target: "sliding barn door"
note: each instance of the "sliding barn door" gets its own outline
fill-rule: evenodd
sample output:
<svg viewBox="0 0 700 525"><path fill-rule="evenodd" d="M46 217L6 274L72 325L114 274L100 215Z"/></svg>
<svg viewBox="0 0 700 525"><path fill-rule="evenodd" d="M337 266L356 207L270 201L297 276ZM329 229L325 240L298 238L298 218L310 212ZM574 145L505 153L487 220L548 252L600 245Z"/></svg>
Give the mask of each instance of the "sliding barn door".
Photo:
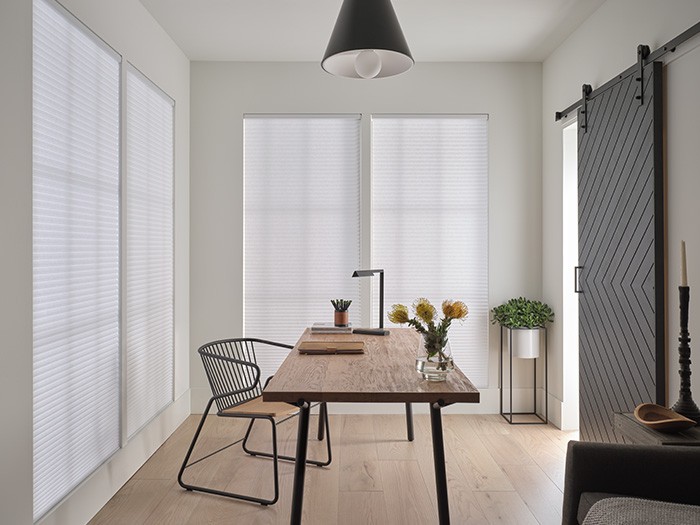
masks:
<svg viewBox="0 0 700 525"><path fill-rule="evenodd" d="M664 226L661 63L653 63L644 68L643 104L639 99L639 83L636 73L602 91L593 94L579 111L579 265L577 283L579 295L580 343L580 431L582 440L611 442L622 441L614 432L613 416L614 412L630 412L641 402L656 402L665 406Z"/></svg>

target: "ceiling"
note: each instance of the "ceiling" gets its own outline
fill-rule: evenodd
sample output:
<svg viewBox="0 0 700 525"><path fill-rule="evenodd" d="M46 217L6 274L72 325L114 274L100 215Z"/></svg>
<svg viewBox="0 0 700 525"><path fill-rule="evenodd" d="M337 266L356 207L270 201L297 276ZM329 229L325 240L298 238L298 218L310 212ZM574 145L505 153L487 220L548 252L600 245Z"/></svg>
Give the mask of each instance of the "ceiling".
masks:
<svg viewBox="0 0 700 525"><path fill-rule="evenodd" d="M522 61L542 61L577 27L606 0L393 0L393 4L415 61L470 61L485 62ZM266 61L321 61L343 0L140 0L143 4L191 60Z"/></svg>

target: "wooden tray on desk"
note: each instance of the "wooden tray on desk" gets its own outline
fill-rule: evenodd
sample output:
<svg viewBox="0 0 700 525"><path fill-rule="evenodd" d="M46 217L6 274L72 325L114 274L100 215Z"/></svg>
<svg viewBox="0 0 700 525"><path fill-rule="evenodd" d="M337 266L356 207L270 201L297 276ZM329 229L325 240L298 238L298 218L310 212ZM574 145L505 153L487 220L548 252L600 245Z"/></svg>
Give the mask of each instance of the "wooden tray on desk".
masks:
<svg viewBox="0 0 700 525"><path fill-rule="evenodd" d="M298 352L302 354L360 354L364 353L364 341L307 341L309 340L300 342L298 348Z"/></svg>

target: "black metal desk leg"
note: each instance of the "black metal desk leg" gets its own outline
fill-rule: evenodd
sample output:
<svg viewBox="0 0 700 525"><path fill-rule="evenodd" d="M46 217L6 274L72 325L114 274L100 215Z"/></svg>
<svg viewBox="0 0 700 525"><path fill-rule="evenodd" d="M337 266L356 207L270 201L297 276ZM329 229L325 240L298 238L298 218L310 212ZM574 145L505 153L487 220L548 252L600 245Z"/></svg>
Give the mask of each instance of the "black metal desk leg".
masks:
<svg viewBox="0 0 700 525"><path fill-rule="evenodd" d="M318 425L317 438L320 442L324 439L325 421L326 416L327 418L327 406L325 402L324 402L319 405L319 418Z"/></svg>
<svg viewBox="0 0 700 525"><path fill-rule="evenodd" d="M298 432L294 475L293 494L290 525L301 525L305 473L308 441L310 403L303 401L300 406L300 412L298 418Z"/></svg>
<svg viewBox="0 0 700 525"><path fill-rule="evenodd" d="M439 521L439 525L449 525L450 521L447 483L444 448L443 434L441 418L441 405L433 402L430 406L431 425L433 448L438 511Z"/></svg>
<svg viewBox="0 0 700 525"><path fill-rule="evenodd" d="M413 415L411 403L405 403L406 420L407 430L407 437L408 441L414 441Z"/></svg>

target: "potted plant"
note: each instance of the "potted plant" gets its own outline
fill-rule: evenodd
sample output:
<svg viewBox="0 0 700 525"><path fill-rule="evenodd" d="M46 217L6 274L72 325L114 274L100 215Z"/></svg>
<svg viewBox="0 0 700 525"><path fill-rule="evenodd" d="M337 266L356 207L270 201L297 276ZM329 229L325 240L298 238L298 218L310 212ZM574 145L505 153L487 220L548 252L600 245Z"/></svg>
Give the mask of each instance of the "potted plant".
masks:
<svg viewBox="0 0 700 525"><path fill-rule="evenodd" d="M519 297L510 300L492 309L492 323L497 323L508 329L512 340L513 356L521 358L538 358L540 350L540 330L544 328L546 323L554 321L554 314L549 306L542 302Z"/></svg>
<svg viewBox="0 0 700 525"><path fill-rule="evenodd" d="M334 299L330 301L335 310L334 315L334 325L338 327L347 327L349 324L349 318L348 309L352 301L343 299Z"/></svg>
<svg viewBox="0 0 700 525"><path fill-rule="evenodd" d="M462 320L468 316L468 309L464 302L459 301L445 300L442 304L443 319L436 323L438 317L436 308L426 298L418 298L412 305L415 317L410 319L407 306L400 304L394 304L388 315L390 321L397 324L402 324L406 323L413 327L421 334L423 339L421 345L426 357L419 357L416 361L416 368L428 381L445 381L447 373L454 368L451 352L448 343L448 331L454 319Z"/></svg>

